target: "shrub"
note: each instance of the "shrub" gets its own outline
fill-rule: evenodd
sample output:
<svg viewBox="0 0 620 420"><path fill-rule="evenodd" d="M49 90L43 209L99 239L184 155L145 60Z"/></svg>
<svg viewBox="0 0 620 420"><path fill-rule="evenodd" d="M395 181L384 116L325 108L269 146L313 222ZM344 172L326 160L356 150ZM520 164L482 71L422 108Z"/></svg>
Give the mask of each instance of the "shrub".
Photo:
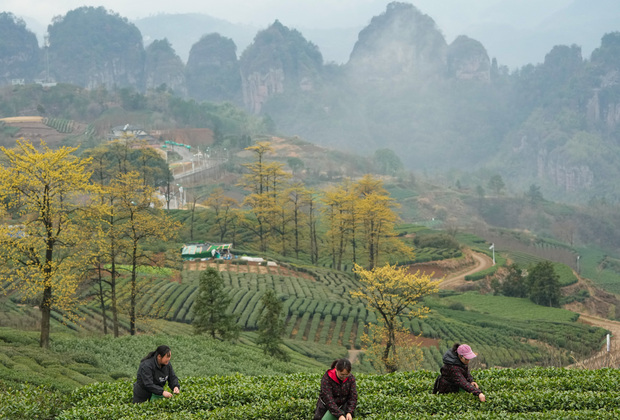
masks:
<svg viewBox="0 0 620 420"><path fill-rule="evenodd" d="M420 235L415 237L414 241L414 245L418 248L422 248L426 247L431 248L447 249L456 250L460 249L459 243L452 237L446 234L431 234L429 235Z"/></svg>
<svg viewBox="0 0 620 420"><path fill-rule="evenodd" d="M463 311L465 310L465 306L460 302L452 302L449 306L448 308L454 310Z"/></svg>

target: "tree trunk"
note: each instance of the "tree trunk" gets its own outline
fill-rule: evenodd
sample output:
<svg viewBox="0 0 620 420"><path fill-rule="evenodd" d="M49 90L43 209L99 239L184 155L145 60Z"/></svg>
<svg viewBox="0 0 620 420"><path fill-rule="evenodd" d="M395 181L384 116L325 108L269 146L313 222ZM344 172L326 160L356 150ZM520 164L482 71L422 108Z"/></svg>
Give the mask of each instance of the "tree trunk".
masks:
<svg viewBox="0 0 620 420"><path fill-rule="evenodd" d="M368 257L369 259L369 263L368 261L369 266L368 269L371 270L375 267L375 259L374 261L375 253L375 242L374 227L374 223L371 222L370 227L369 243L368 245L369 253Z"/></svg>
<svg viewBox="0 0 620 420"><path fill-rule="evenodd" d="M106 336L108 332L107 327L107 318L105 306L104 295L103 283L102 270L101 264L98 264L97 270L98 272L98 282L100 287L99 289L99 293L100 305L102 314L103 332Z"/></svg>
<svg viewBox="0 0 620 420"><path fill-rule="evenodd" d="M115 247L113 247L111 254L112 255L111 262L110 294L113 328L113 333L115 338L119 338L119 329L118 310L117 306L116 283L117 276L116 263L116 256Z"/></svg>
<svg viewBox="0 0 620 420"><path fill-rule="evenodd" d="M41 316L40 346L40 347L45 348L49 348L50 334L51 301L52 295L52 290L49 286L44 289L43 295L40 306Z"/></svg>
<svg viewBox="0 0 620 420"><path fill-rule="evenodd" d="M197 198L194 198L192 207L191 212L190 232L190 241L194 242L193 241L194 221L195 210Z"/></svg>
<svg viewBox="0 0 620 420"><path fill-rule="evenodd" d="M116 287L116 273L113 264L113 268L111 282L111 305L113 328L113 333L115 338L119 337L119 325L117 304Z"/></svg>
<svg viewBox="0 0 620 420"><path fill-rule="evenodd" d="M313 225L311 229L311 238L312 236L311 245L311 261L314 265L315 264L317 263L319 258L318 243L316 224L316 222L313 222Z"/></svg>
<svg viewBox="0 0 620 420"><path fill-rule="evenodd" d="M50 323L52 299L51 272L51 263L53 259L54 241L51 236L52 228L52 224L47 221L45 223L47 234L45 258L45 264L43 268L43 273L45 284L40 306L41 314L41 325L40 346L43 348L49 348L50 334Z"/></svg>
<svg viewBox="0 0 620 420"><path fill-rule="evenodd" d="M137 245L134 243L132 254L132 262L131 285L130 308L130 335L136 335L136 287L137 278L136 280L137 272Z"/></svg>
<svg viewBox="0 0 620 420"><path fill-rule="evenodd" d="M388 373L393 373L397 371L398 365L395 358L396 354L395 339L394 322L386 322L385 328L386 327L388 331L388 335L386 345L383 356L383 362ZM394 360L390 362L390 353L394 354Z"/></svg>
<svg viewBox="0 0 620 420"><path fill-rule="evenodd" d="M294 248L295 252L295 256L298 260L299 256L299 219L298 221L299 216L298 214L299 212L297 207L296 206L294 213L294 241L295 243Z"/></svg>

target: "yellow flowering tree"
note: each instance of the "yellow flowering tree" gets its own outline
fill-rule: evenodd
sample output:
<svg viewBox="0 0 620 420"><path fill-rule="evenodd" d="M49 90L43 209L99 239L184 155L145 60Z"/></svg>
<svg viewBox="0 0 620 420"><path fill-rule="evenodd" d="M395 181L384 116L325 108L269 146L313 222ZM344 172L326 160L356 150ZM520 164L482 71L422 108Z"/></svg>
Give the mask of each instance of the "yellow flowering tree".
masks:
<svg viewBox="0 0 620 420"><path fill-rule="evenodd" d="M385 189L381 180L375 178L371 175L366 175L353 184L356 205L355 210L357 222L360 226L359 230L362 236L362 241L365 245L368 259L367 268L371 269L380 264L380 258L381 254L392 255L397 254L412 258L414 252L396 237L395 225L399 217L395 211L398 205Z"/></svg>
<svg viewBox="0 0 620 420"><path fill-rule="evenodd" d="M89 254L89 247L84 245L89 236L83 234L81 209L90 191L94 188L89 182L90 174L86 168L89 160L80 159L72 154L77 148L68 147L52 150L42 142L39 150L28 141L19 139L14 149L1 148L3 164L0 168L0 206L4 219L0 227L0 252L3 262L0 266L0 280L19 290L24 298L37 299L41 313L40 347L48 347L50 336L50 319L52 307L69 311L75 304L75 293L82 278ZM15 221L9 222L9 216Z"/></svg>
<svg viewBox="0 0 620 420"><path fill-rule="evenodd" d="M367 270L356 264L353 270L358 276L361 285L359 289L351 292L351 296L359 298L372 310L378 313L386 332L375 336L385 342L381 359L387 372L395 372L398 368L397 341L398 317L423 318L430 310L419 302L423 297L437 292L439 282L432 280L431 276L420 272L410 273L408 267L400 267L388 265Z"/></svg>
<svg viewBox="0 0 620 420"><path fill-rule="evenodd" d="M110 182L110 189L115 192L117 199L115 203L120 223L118 227L123 245L124 259L130 267L130 287L129 300L130 334L135 335L137 331L136 327L137 315L137 300L140 289L138 282L138 269L140 265L157 265L152 251L147 250L146 245L155 242L172 240L179 228L179 224L171 219L161 208L161 204L155 197L155 191L153 187L142 184L140 172L133 171L125 174L120 174Z"/></svg>
<svg viewBox="0 0 620 420"><path fill-rule="evenodd" d="M248 170L238 185L249 191L242 204L248 208L248 214L246 227L255 233L259 241L260 251L267 251L269 242L276 233L280 243L285 244L289 234L289 218L285 208L286 196L290 175L283 170L284 165L278 162L266 162L267 156L273 149L270 142L258 142L244 150L254 153L255 161L243 165Z"/></svg>
<svg viewBox="0 0 620 420"><path fill-rule="evenodd" d="M421 347L420 336L412 335L410 331L397 322L394 329L394 348L398 348L398 351L391 352L387 357L387 363L384 355L385 349L385 344L388 340L390 335L389 329L382 322L378 324L369 324L367 330L362 336L361 342L364 347L364 357L379 373L386 373L389 366L399 370L414 370L420 367L424 357Z"/></svg>

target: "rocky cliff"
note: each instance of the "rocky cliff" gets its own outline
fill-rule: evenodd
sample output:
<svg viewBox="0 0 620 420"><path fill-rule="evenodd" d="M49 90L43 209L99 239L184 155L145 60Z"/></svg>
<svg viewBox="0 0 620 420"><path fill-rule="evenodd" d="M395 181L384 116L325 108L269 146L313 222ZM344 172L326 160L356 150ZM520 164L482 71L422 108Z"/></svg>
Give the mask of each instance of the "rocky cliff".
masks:
<svg viewBox="0 0 620 420"><path fill-rule="evenodd" d="M187 94L187 88L185 78L185 66L179 57L172 48L168 40L156 40L146 48L144 75L145 85L145 89L156 89L164 85L178 95L184 98Z"/></svg>
<svg viewBox="0 0 620 420"><path fill-rule="evenodd" d="M241 77L236 52L236 46L232 39L213 33L204 36L196 43L191 48L186 68L186 74L189 96L197 100L216 102L229 101L241 104Z"/></svg>
<svg viewBox="0 0 620 420"><path fill-rule="evenodd" d="M26 81L35 77L40 67L39 52L39 48L35 34L26 29L24 22L18 19L10 13L0 13L0 84L11 84L14 79Z"/></svg>
<svg viewBox="0 0 620 420"><path fill-rule="evenodd" d="M486 50L480 42L463 35L461 35L454 40L448 48L447 55L447 68L448 76L461 80L477 80L486 82L490 82L490 75L491 63Z"/></svg>
<svg viewBox="0 0 620 420"><path fill-rule="evenodd" d="M394 2L387 5L386 11L382 14L372 18L371 23L360 32L347 65L349 76L361 82L389 80L395 82L414 78L420 80L444 75L446 66L447 43L432 18L421 13L413 4Z"/></svg>
<svg viewBox="0 0 620 420"><path fill-rule="evenodd" d="M542 150L538 153L537 166L537 176L539 180L545 180L567 193L574 193L592 188L595 178L593 170L587 164L572 161L564 156L560 153Z"/></svg>
<svg viewBox="0 0 620 420"><path fill-rule="evenodd" d="M138 29L125 18L109 13L104 8L82 7L69 12L63 17L56 18L49 28L49 52L50 74L59 82L69 83L92 89L102 86L113 87L134 87L141 91L144 87L144 51L142 37Z"/></svg>
<svg viewBox="0 0 620 420"><path fill-rule="evenodd" d="M256 113L260 112L263 104L272 96L285 92L290 93L313 90L317 83L321 82L323 61L321 54L316 46L305 39L298 31L287 28L277 20L268 28L258 33L253 42L243 53L240 59L240 65L244 103L247 108Z"/></svg>

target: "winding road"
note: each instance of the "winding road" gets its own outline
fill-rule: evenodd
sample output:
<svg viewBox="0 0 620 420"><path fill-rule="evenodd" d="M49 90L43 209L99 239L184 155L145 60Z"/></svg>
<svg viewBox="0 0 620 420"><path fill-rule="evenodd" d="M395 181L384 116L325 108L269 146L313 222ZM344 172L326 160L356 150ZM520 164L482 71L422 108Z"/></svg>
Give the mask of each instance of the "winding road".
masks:
<svg viewBox="0 0 620 420"><path fill-rule="evenodd" d="M591 357L582 361L578 361L568 367L594 369L605 367L618 367L620 359L620 349L617 348L618 338L620 335L620 322L602 318L586 314L580 313L579 322L603 328L607 330L611 333L610 342L610 351L608 354L606 343L598 353Z"/></svg>
<svg viewBox="0 0 620 420"><path fill-rule="evenodd" d="M475 261L475 265L472 267L467 267L466 269L449 274L440 284L440 288L447 289L454 289L466 283L465 277L467 276L491 267L493 263L492 259L485 254L469 251L470 254Z"/></svg>
<svg viewBox="0 0 620 420"><path fill-rule="evenodd" d="M578 368L595 369L603 367L612 367L620 365L620 348L616 349L618 341L620 337L620 322L578 312L580 315L579 322L603 328L611 332L611 351L607 353L606 345L595 355L587 359L581 361L577 361L568 367ZM457 289L461 286L467 284L465 277L491 267L493 263L492 259L485 254L468 251L475 262L474 265L447 275L445 279L440 283L439 287L443 289ZM360 350L349 349L349 357L351 361L356 360L359 356Z"/></svg>

